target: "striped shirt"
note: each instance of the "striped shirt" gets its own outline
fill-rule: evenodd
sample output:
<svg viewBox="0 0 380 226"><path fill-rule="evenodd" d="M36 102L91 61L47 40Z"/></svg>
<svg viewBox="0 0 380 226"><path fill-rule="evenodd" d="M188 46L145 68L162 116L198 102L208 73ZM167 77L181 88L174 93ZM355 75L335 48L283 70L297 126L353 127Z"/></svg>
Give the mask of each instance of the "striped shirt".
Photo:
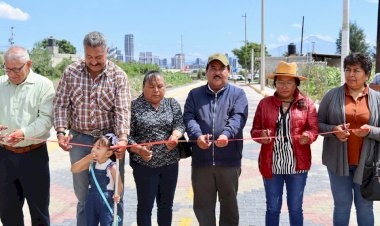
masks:
<svg viewBox="0 0 380 226"><path fill-rule="evenodd" d="M130 110L130 105L131 97L129 84L127 76L124 71L111 61L107 61L106 66L102 73L98 75L95 79L92 79L85 65L85 61L80 61L67 66L59 83L53 104L54 110L54 128L63 127L67 129L72 129L82 131L105 130L113 130L116 135L129 134Z"/></svg>
<svg viewBox="0 0 380 226"><path fill-rule="evenodd" d="M291 119L289 111L291 107L290 105L288 109L285 113L281 106L276 124L276 137L274 140L273 163L272 168L273 174L290 174L303 173L308 171L306 170L296 171L296 161L294 155L293 146L291 136L291 126L290 121Z"/></svg>

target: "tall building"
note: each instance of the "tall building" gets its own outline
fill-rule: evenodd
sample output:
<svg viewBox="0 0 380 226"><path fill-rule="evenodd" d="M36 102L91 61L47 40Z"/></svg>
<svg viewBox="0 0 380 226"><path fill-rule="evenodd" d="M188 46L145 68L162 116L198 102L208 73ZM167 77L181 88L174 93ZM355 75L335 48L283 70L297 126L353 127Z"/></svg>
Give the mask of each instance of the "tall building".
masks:
<svg viewBox="0 0 380 226"><path fill-rule="evenodd" d="M133 34L128 34L126 35L125 36L125 62L133 62L134 60L134 38Z"/></svg>
<svg viewBox="0 0 380 226"><path fill-rule="evenodd" d="M152 52L140 52L139 55L139 63L146 64L153 64L153 56Z"/></svg>
<svg viewBox="0 0 380 226"><path fill-rule="evenodd" d="M160 65L160 60L158 56L153 56L153 64L158 65Z"/></svg>
<svg viewBox="0 0 380 226"><path fill-rule="evenodd" d="M160 58L159 63L160 61L159 66L163 68L167 68L168 66L168 62L167 58L163 58L165 59L161 59Z"/></svg>
<svg viewBox="0 0 380 226"><path fill-rule="evenodd" d="M174 57L174 65L172 65L174 69L184 69L185 67L185 55L183 54L176 54Z"/></svg>

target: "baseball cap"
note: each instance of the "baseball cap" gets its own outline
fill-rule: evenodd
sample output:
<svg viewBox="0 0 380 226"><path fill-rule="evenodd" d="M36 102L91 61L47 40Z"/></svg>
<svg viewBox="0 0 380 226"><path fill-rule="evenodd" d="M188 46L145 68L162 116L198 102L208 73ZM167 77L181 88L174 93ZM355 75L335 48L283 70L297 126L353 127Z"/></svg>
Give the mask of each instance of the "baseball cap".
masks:
<svg viewBox="0 0 380 226"><path fill-rule="evenodd" d="M224 66L228 66L229 64L229 62L227 58L224 54L219 53L215 53L211 55L210 55L208 59L207 65L211 62L215 60L217 60L221 62Z"/></svg>

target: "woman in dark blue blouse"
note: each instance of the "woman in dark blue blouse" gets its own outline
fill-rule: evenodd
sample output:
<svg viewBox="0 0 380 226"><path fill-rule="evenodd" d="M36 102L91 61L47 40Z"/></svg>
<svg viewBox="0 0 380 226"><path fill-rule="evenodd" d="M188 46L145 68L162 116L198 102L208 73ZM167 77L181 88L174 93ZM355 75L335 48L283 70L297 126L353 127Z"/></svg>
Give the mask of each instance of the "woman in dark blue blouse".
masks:
<svg viewBox="0 0 380 226"><path fill-rule="evenodd" d="M157 223L161 226L171 225L173 201L178 177L178 162L180 158L177 146L178 140L183 134L185 129L183 121L181 109L179 104L174 98L165 98L165 84L163 76L157 71L150 71L146 73L143 82L143 93L136 99L132 101L131 110L131 129L129 139L129 144L137 144L130 148L130 164L133 170L133 174L136 185L138 202L137 211L137 224L140 226L151 226L151 215L155 198L157 203ZM166 140L173 141L166 144L162 144L145 146L139 145L143 143Z"/></svg>

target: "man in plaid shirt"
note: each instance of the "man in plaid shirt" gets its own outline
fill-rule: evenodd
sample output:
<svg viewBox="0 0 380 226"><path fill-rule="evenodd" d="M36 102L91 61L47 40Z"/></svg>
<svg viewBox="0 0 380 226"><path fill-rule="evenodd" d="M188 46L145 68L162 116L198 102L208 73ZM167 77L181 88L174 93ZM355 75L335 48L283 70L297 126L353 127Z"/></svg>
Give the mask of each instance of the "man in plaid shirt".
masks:
<svg viewBox="0 0 380 226"><path fill-rule="evenodd" d="M77 143L89 145L93 145L96 138L110 132L115 133L119 139L118 145L123 146L127 146L127 135L129 134L130 112L130 105L131 99L129 83L126 73L115 64L107 59L107 53L108 49L106 39L102 33L94 31L87 34L83 41L85 55L85 59L74 63L68 66L65 70L57 88L56 95L53 102L54 114L54 125L57 135L59 146L65 151L69 151L71 164L76 162L87 155L91 152L91 148L74 145L70 145L70 143ZM77 211L77 226L86 226L85 205L85 200L88 189L88 171L84 171L80 173L73 174L73 182L75 194L78 200ZM124 182L124 162L125 148L120 148L116 155L121 161L120 174ZM119 215L122 215L122 200L119 205L121 209ZM66 130L69 130L69 134L66 134Z"/></svg>

